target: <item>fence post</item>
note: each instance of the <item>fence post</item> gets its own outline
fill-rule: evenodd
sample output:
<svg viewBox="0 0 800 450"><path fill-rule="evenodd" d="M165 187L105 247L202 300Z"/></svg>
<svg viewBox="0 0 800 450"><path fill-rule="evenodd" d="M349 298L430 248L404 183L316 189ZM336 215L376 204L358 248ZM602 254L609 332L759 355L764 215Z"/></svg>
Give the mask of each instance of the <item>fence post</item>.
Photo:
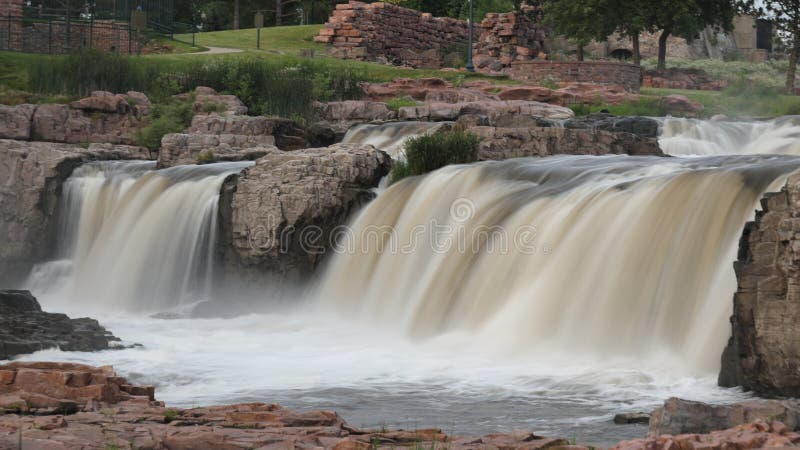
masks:
<svg viewBox="0 0 800 450"><path fill-rule="evenodd" d="M52 18L48 20L48 54L52 54L52 46L53 42L52 29Z"/></svg>
<svg viewBox="0 0 800 450"><path fill-rule="evenodd" d="M8 31L7 48L10 52L12 50L11 46L12 40L12 36L11 38L12 32L12 18L9 11L8 19L8 23L7 30Z"/></svg>
<svg viewBox="0 0 800 450"><path fill-rule="evenodd" d="M89 40L89 48L92 49L93 47L93 43L94 31L93 27L94 21L94 12L93 10L90 19L89 29L90 33Z"/></svg>

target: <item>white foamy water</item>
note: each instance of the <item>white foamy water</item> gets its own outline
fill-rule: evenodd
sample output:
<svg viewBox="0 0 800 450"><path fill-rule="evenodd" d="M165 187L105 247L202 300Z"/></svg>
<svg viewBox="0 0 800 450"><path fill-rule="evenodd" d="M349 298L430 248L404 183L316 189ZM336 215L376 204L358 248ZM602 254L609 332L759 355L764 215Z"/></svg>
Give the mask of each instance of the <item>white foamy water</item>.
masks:
<svg viewBox="0 0 800 450"><path fill-rule="evenodd" d="M715 121L679 118L667 118L662 120L662 129L658 144L666 154L677 156L699 155L768 154L800 155L800 120L791 117L767 121Z"/></svg>
<svg viewBox="0 0 800 450"><path fill-rule="evenodd" d="M383 124L362 124L354 126L348 131L343 139L343 143L349 143L368 144L384 151L395 160L405 160L405 145L410 138L434 132L449 123L445 122L428 122L412 121L410 122L394 122Z"/></svg>
<svg viewBox="0 0 800 450"><path fill-rule="evenodd" d="M141 347L95 353L42 352L22 358L110 364L135 382L157 384L157 396L169 404L184 406L243 401L277 402L293 408L336 409L354 426L439 427L448 432L476 434L523 428L600 445L644 435L647 427L612 425L614 413L652 410L670 396L713 402L731 402L746 397L740 390L716 387L716 376L735 289L732 265L743 223L751 218L763 191L777 188L787 174L800 166L800 158L781 156L733 156L677 158L611 156L532 158L449 167L428 176L403 181L385 191L352 220L353 244L365 244L366 252L329 255L327 269L306 298L277 299L264 295L252 300L269 313L228 319L156 319L151 312L181 310L220 291L214 302L242 304L236 290L214 285L211 252L216 236L216 206L222 179L245 165L207 165L153 171L151 163L107 163L82 167L66 186L62 241L57 260L37 266L27 283L48 310L95 317L128 344L139 343ZM730 154L795 152L783 137L792 135L778 124L764 132L748 131L749 141L724 128L693 140L707 144L693 149L687 137L696 131L688 121L670 153L715 154L718 147ZM363 130L362 140L393 133L379 144L383 149L425 129L407 131ZM437 237L454 245L484 229L461 251L439 247L442 241L432 241L431 224L451 226ZM411 236L428 238L412 252L402 252ZM369 232L391 224L397 239ZM509 233L504 254L497 226ZM377 251L376 243L396 246L397 251Z"/></svg>

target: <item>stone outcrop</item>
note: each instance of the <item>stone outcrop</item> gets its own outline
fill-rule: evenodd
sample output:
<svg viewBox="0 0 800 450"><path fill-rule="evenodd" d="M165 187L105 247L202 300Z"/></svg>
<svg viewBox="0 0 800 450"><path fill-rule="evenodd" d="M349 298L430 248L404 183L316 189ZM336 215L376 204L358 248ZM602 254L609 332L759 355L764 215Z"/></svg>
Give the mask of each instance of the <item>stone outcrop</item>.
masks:
<svg viewBox="0 0 800 450"><path fill-rule="evenodd" d="M195 113L220 112L229 115L247 115L248 109L240 99L233 95L226 95L220 94L212 88L200 86L196 88L194 92L194 101L192 106Z"/></svg>
<svg viewBox="0 0 800 450"><path fill-rule="evenodd" d="M527 61L539 58L544 59L548 56L544 53L546 36L545 27L529 18L527 15L514 12L508 13L488 13L480 23L480 33L476 40L473 57L475 66L479 70L491 72L503 72L508 70L514 61Z"/></svg>
<svg viewBox="0 0 800 450"><path fill-rule="evenodd" d="M18 280L27 273L33 263L43 260L54 245L58 200L62 184L69 176L74 168L87 161L113 159L151 159L149 152L144 148L106 144L92 144L87 147L75 145L11 140L0 140L0 235L5 238L0 250L0 273L4 278L0 282L11 283Z"/></svg>
<svg viewBox="0 0 800 450"><path fill-rule="evenodd" d="M59 420L51 421L43 421L57 424L56 429L66 425L62 416L84 412L99 412L101 408L128 402L135 404L158 405L154 398L154 388L150 386L133 386L125 378L118 376L110 366L95 367L82 364L45 362L12 362L0 366L0 411L6 414L0 416L0 447L5 448L8 442L2 438L9 436L3 426L12 425L7 420L10 414L29 414L35 416L57 415ZM32 445L24 448L38 448ZM16 415L14 422L21 418Z"/></svg>
<svg viewBox="0 0 800 450"><path fill-rule="evenodd" d="M341 58L387 62L419 68L441 68L449 61L462 60L466 51L467 33L467 22L449 18L434 18L429 14L383 2L366 3L352 0L347 3L337 5L331 16L314 41L333 45L334 55Z"/></svg>
<svg viewBox="0 0 800 450"><path fill-rule="evenodd" d="M129 92L125 94L114 94L102 91L96 91L89 97L67 104L22 105L12 106L0 105L0 139L32 140L67 143L97 143L134 144L136 132L146 124L146 116L152 106L145 95L137 92Z"/></svg>
<svg viewBox="0 0 800 450"><path fill-rule="evenodd" d="M203 134L196 134L175 133L165 135L162 139L158 159L158 168L165 168L180 165L202 163L210 163L224 161L234 161L255 160L265 155L272 150L277 150L274 137L270 135Z"/></svg>
<svg viewBox="0 0 800 450"><path fill-rule="evenodd" d="M717 430L722 430L758 421L779 421L786 425L792 431L800 429L800 403L796 400L765 400L759 399L728 405L713 405L670 397L663 405L652 413L649 423L648 436L688 434L686 433L707 433Z"/></svg>
<svg viewBox="0 0 800 450"><path fill-rule="evenodd" d="M630 133L595 130L572 129L557 127L502 128L486 126L470 127L469 132L478 135L481 139L479 146L479 160L502 160L520 157L561 155L599 155L616 154L664 156L655 139L644 138Z"/></svg>
<svg viewBox="0 0 800 450"><path fill-rule="evenodd" d="M0 360L10 359L16 356L50 348L58 348L65 351L97 351L111 348L113 342L118 340L100 325L96 320L87 318L71 319L65 315L43 312L37 300L27 291L0 291ZM0 382L0 395L3 387Z"/></svg>
<svg viewBox="0 0 800 450"><path fill-rule="evenodd" d="M531 432L519 431L467 437L448 435L439 429L417 429L413 431L384 429L360 429L349 425L334 411L295 411L275 404L255 403L190 408L168 408L161 402L154 400L154 388L150 386L136 386L116 375L110 366L97 368L78 364L56 363L12 363L0 366L0 408L11 412L0 416L0 448L49 449L105 449L112 448L224 450L306 448L319 448L340 450L399 449L440 448L445 447L455 450L474 449L523 449L534 450L559 447L574 450L587 450L586 447L572 446L564 439L542 437ZM16 412L35 413L21 415Z"/></svg>
<svg viewBox="0 0 800 450"><path fill-rule="evenodd" d="M759 422L738 426L725 430L711 432L707 434L690 434L664 435L621 442L612 448L612 450L671 450L675 449L688 450L743 450L767 448L797 448L800 444L800 433L790 431L785 424L777 421Z"/></svg>
<svg viewBox="0 0 800 450"><path fill-rule="evenodd" d="M221 201L221 242L225 251L225 265L242 272L252 268L259 273L267 272L295 278L308 275L317 265L330 247L331 235L335 227L345 224L351 213L374 195L370 192L389 171L390 157L372 146L339 144L325 148L308 149L292 152L272 151L256 161L256 165L233 177L226 183Z"/></svg>
<svg viewBox="0 0 800 450"><path fill-rule="evenodd" d="M194 115L190 128L186 133L204 135L228 135L274 137L274 145L283 150L294 150L306 147L305 131L294 121L287 119L258 116L251 116L211 113Z"/></svg>
<svg viewBox="0 0 800 450"><path fill-rule="evenodd" d="M569 108L532 101L514 100L507 101L492 101L457 103L428 103L416 106L400 107L398 113L398 120L451 121L465 115L490 117L500 115L513 115L535 117L557 120L568 119L574 117L574 112Z"/></svg>
<svg viewBox="0 0 800 450"><path fill-rule="evenodd" d="M585 116L578 117L565 121L563 127L571 129L598 130L614 132L621 132L633 134L645 138L657 139L659 136L659 122L647 117L633 116L618 117L607 113L596 113Z"/></svg>
<svg viewBox="0 0 800 450"><path fill-rule="evenodd" d="M419 102L456 103L508 100L516 100L533 101L563 106L578 104L597 104L599 100L606 104L619 104L639 100L638 95L627 92L620 86L590 83L565 83L556 89L535 85L498 85L485 80L468 81L457 87L451 83L438 78L406 79L401 78L385 83L362 83L365 99L382 102L397 98L410 98Z"/></svg>
<svg viewBox="0 0 800 450"><path fill-rule="evenodd" d="M741 386L763 396L800 396L800 175L791 175L781 192L766 195L762 200L762 211L757 212L755 221L747 224L740 242L738 260L734 265L739 287L734 296L734 310L732 318L732 337L723 354L719 381L721 386Z"/></svg>

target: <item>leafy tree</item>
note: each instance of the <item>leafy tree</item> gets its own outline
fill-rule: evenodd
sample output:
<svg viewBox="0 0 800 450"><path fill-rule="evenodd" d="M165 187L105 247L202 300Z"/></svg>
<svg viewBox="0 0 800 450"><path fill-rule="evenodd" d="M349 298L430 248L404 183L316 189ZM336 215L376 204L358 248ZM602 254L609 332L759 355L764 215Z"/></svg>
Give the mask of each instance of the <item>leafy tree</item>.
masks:
<svg viewBox="0 0 800 450"><path fill-rule="evenodd" d="M583 48L593 40L605 40L619 25L617 12L609 10L608 0L547 0L543 6L545 23L549 24L556 33L574 40L577 46L577 59L582 62L584 58Z"/></svg>
<svg viewBox="0 0 800 450"><path fill-rule="evenodd" d="M695 39L704 28L709 27L720 28L730 32L732 28L732 21L738 9L738 4L733 0L648 0L643 2L644 14L647 19L646 23L650 28L661 30L659 37L658 62L658 69L663 71L666 67L666 55L667 39L672 35L682 37L688 40Z"/></svg>
<svg viewBox="0 0 800 450"><path fill-rule="evenodd" d="M638 65L641 64L640 39L640 35L644 32L651 31L653 26L649 20L649 9L646 2L641 1L621 0L606 0L605 9L611 13L615 13L619 16L616 21L616 27L615 31L624 36L628 36L632 41L633 53L633 62Z"/></svg>
<svg viewBox="0 0 800 450"><path fill-rule="evenodd" d="M789 53L789 66L787 71L786 86L786 92L792 96L795 92L795 82L798 58L800 51L800 0L746 0L743 6L746 11L757 16L771 21L787 45Z"/></svg>

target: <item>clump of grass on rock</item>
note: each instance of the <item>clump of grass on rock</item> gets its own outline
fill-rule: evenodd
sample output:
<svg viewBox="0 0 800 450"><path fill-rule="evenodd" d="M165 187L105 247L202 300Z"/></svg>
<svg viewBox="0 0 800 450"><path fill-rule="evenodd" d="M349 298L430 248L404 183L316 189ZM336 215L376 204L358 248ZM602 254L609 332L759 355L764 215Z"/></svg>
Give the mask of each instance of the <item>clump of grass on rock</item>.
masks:
<svg viewBox="0 0 800 450"><path fill-rule="evenodd" d="M409 139L405 146L406 154L406 161L396 161L393 165L391 175L394 182L398 181L406 177L425 174L451 164L463 164L477 161L478 155L479 137L461 130L454 130L446 132L424 135Z"/></svg>

